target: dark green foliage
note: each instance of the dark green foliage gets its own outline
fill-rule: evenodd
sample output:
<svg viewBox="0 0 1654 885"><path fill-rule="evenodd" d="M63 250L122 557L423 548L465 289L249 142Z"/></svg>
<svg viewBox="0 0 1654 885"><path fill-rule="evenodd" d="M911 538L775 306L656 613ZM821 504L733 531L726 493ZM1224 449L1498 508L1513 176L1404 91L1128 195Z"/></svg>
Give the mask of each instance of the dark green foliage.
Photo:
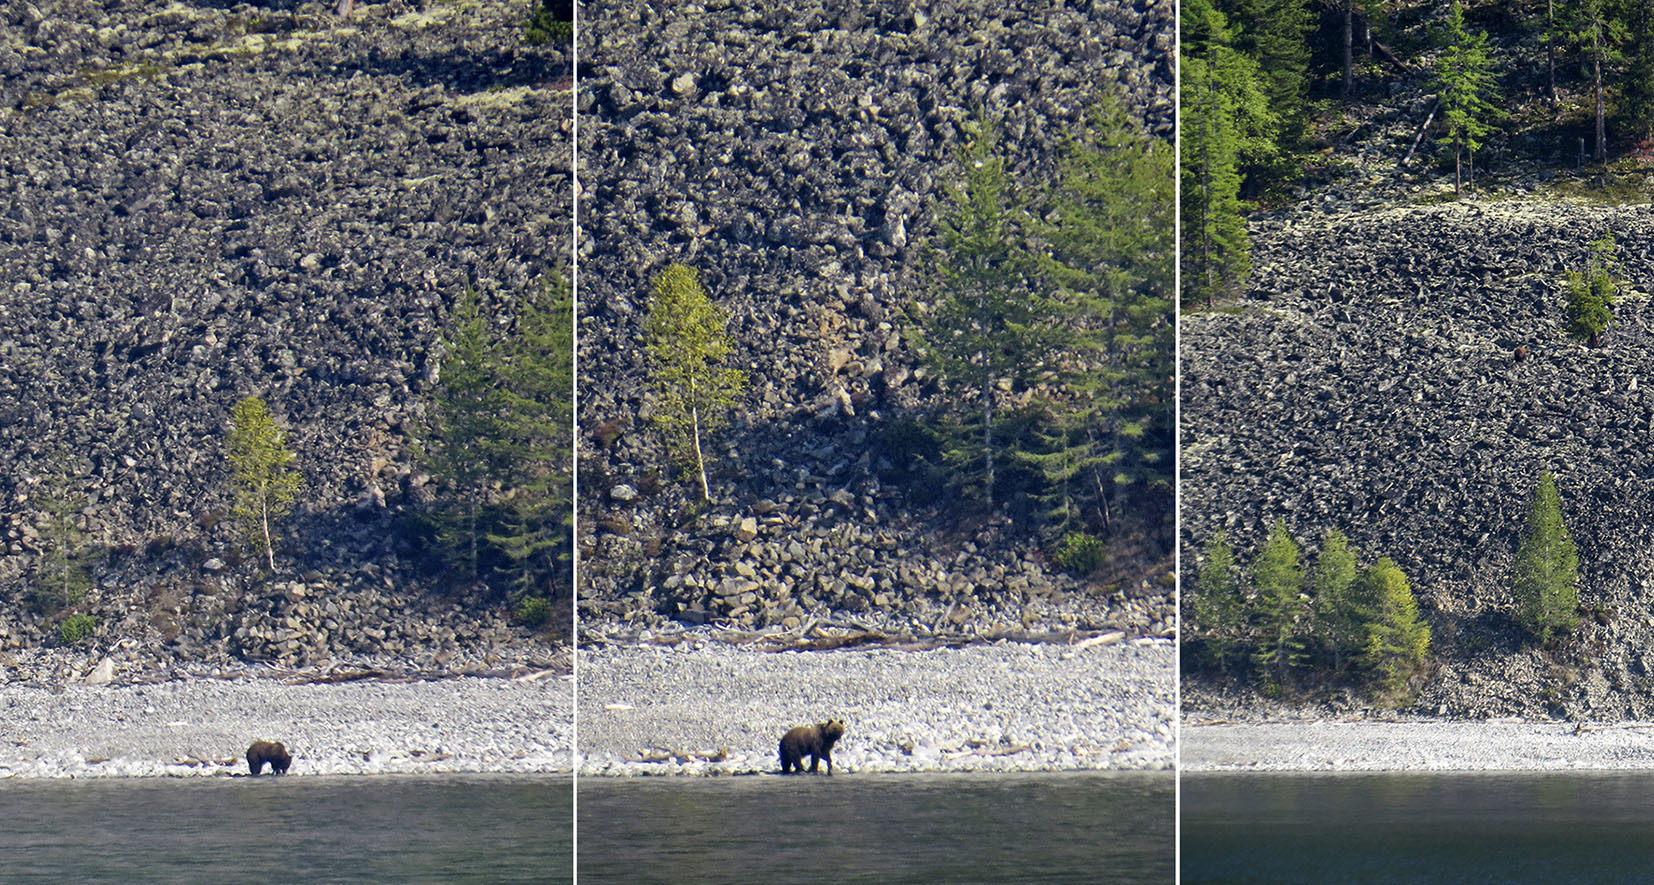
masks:
<svg viewBox="0 0 1654 885"><path fill-rule="evenodd" d="M1455 1L1451 7L1448 21L1437 39L1442 49L1436 60L1434 88L1440 96L1443 119L1447 129L1443 142L1453 145L1455 158L1455 195L1460 193L1464 157L1468 156L1472 183L1474 179L1474 153L1490 130L1490 122L1499 115L1493 62L1489 56L1487 34L1470 34L1465 26L1463 7Z"/></svg>
<svg viewBox="0 0 1654 885"><path fill-rule="evenodd" d="M553 612L551 601L543 597L529 596L521 599L513 610L513 618L520 624L531 629L543 626L550 620Z"/></svg>
<svg viewBox="0 0 1654 885"><path fill-rule="evenodd" d="M444 344L445 353L423 441L423 460L440 483L441 496L431 510L438 547L451 568L473 581L486 580L502 587L509 599L552 595L571 586L572 436L572 302L569 286L561 275L555 275L544 285L521 296L514 306L514 323L499 335L482 313L477 295L468 288L456 302Z"/></svg>
<svg viewBox="0 0 1654 885"><path fill-rule="evenodd" d="M1600 162L1607 159L1606 134L1607 90L1620 63L1624 61L1623 45L1628 32L1621 16L1620 0L1572 0L1558 5L1563 14L1561 22L1567 40L1578 50L1593 90L1595 129L1594 159Z"/></svg>
<svg viewBox="0 0 1654 885"><path fill-rule="evenodd" d="M41 480L38 504L44 516L39 525L40 555L36 558L30 598L35 609L42 612L55 612L80 604L92 583L88 569L97 558L97 552L88 547L86 534L80 525L80 513L85 504L85 495L73 486L73 479L63 473L56 473Z"/></svg>
<svg viewBox="0 0 1654 885"><path fill-rule="evenodd" d="M1527 521L1517 552L1512 577L1512 593L1517 605L1519 620L1537 642L1546 643L1571 632L1578 626L1578 555L1576 547L1562 519L1560 500L1552 475L1546 470L1541 476L1534 490Z"/></svg>
<svg viewBox="0 0 1654 885"><path fill-rule="evenodd" d="M1185 40L1181 48L1181 206L1182 304L1189 305L1204 301L1210 306L1214 299L1239 287L1251 272L1241 194L1243 163L1261 164L1276 156L1279 118L1266 93L1263 76L1256 61L1231 46L1233 35L1224 16L1206 0L1192 0L1184 6Z"/></svg>
<svg viewBox="0 0 1654 885"><path fill-rule="evenodd" d="M1624 53L1627 60L1625 72L1621 80L1621 109L1631 129L1631 139L1638 141L1654 140L1654 4L1639 2L1630 4L1624 13L1626 28L1626 45Z"/></svg>
<svg viewBox="0 0 1654 885"><path fill-rule="evenodd" d="M1345 674L1349 662L1360 656L1366 644L1365 624L1371 614L1360 595L1357 585L1358 569L1356 557L1343 534L1335 529L1326 532L1311 575L1312 611L1319 653L1336 680Z"/></svg>
<svg viewBox="0 0 1654 885"><path fill-rule="evenodd" d="M1219 531L1210 538L1203 555L1200 569L1188 600L1187 610L1190 616L1187 637L1199 643L1206 663L1226 672L1237 656L1243 654L1250 638L1245 599L1241 589L1239 570L1234 553L1223 532Z"/></svg>
<svg viewBox="0 0 1654 885"><path fill-rule="evenodd" d="M1615 274L1615 244L1611 234L1592 243L1591 256L1584 271L1568 271L1566 275L1567 300L1566 325L1569 334L1588 341L1594 345L1600 342L1601 333L1607 329L1612 319L1611 309L1617 290Z"/></svg>
<svg viewBox="0 0 1654 885"><path fill-rule="evenodd" d="M1308 0L1217 0L1217 7L1235 27L1233 47L1254 61L1263 75L1263 90L1269 106L1282 123L1282 144L1292 145L1302 138L1309 118L1309 87L1310 37L1315 26L1315 19Z"/></svg>
<svg viewBox="0 0 1654 885"><path fill-rule="evenodd" d="M1419 618L1416 604L1405 576L1387 556L1373 565L1362 578L1362 596L1372 601L1373 615L1367 626L1367 641L1364 662L1374 675L1375 684L1382 694L1398 696L1422 669L1429 650L1430 630Z"/></svg>
<svg viewBox="0 0 1654 885"><path fill-rule="evenodd" d="M568 0L544 0L534 11L525 27L525 40L532 45L554 44L559 45L567 45L572 43L574 34L573 3Z"/></svg>
<svg viewBox="0 0 1654 885"><path fill-rule="evenodd" d="M83 613L75 613L67 616L59 624L59 637L62 644L66 646L73 645L90 636L96 628L97 620L94 616Z"/></svg>
<svg viewBox="0 0 1654 885"><path fill-rule="evenodd" d="M653 387L658 403L655 420L666 436L669 448L697 474L702 501L711 501L703 439L725 424L745 385L745 372L726 365L735 350L726 330L727 320L722 310L708 296L695 269L682 264L672 264L655 277L650 308L643 328Z"/></svg>
<svg viewBox="0 0 1654 885"><path fill-rule="evenodd" d="M1257 639L1253 659L1265 687L1286 685L1288 672L1306 663L1306 645L1303 634L1308 611L1302 596L1303 575L1298 544L1288 533L1284 523L1277 520L1252 567L1251 575L1255 598L1253 616Z"/></svg>
<svg viewBox="0 0 1654 885"><path fill-rule="evenodd" d="M1107 557L1106 548L1102 540L1094 536L1081 532L1071 532L1064 536L1054 558L1058 566L1074 575L1083 577L1090 574L1105 563Z"/></svg>

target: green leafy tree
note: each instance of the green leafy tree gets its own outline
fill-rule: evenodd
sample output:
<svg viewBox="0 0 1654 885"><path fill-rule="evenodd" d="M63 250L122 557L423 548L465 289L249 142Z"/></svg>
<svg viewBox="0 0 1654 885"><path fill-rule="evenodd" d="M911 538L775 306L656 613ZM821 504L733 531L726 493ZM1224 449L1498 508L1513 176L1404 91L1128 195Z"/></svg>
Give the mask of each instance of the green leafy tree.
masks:
<svg viewBox="0 0 1654 885"><path fill-rule="evenodd" d="M445 494L435 513L437 545L452 565L474 581L482 579L482 555L489 530L487 507L522 453L513 444L510 401L500 377L501 361L475 291L468 286L456 301L442 346L444 352L422 445L422 457Z"/></svg>
<svg viewBox="0 0 1654 885"><path fill-rule="evenodd" d="M1442 48L1436 60L1434 89L1439 93L1447 133L1442 142L1453 145L1455 162L1455 195L1460 195L1465 157L1469 157L1470 177L1474 183L1474 153L1491 129L1490 121L1498 115L1493 63L1488 54L1488 42L1486 33L1470 34L1465 25L1463 7L1456 1L1451 7L1447 23L1437 38Z"/></svg>
<svg viewBox="0 0 1654 885"><path fill-rule="evenodd" d="M1175 346L1173 312L1175 232L1171 201L1175 183L1171 145L1153 136L1127 114L1121 99L1109 92L1097 104L1084 131L1068 144L1058 185L1043 206L1036 234L1049 246L1039 260L1057 322L1046 329L1056 381L1041 388L1046 420L1037 431L1041 445L1015 454L1040 468L1053 533L1065 533L1076 519L1107 531L1126 494L1135 493L1135 511L1171 505L1172 413Z"/></svg>
<svg viewBox="0 0 1654 885"><path fill-rule="evenodd" d="M1304 664L1306 647L1302 633L1307 610L1302 598L1303 576L1298 544L1288 533L1284 522L1276 521L1252 566L1252 583L1256 598L1254 604L1254 620L1258 644L1253 658L1266 687L1277 688L1285 685L1289 671Z"/></svg>
<svg viewBox="0 0 1654 885"><path fill-rule="evenodd" d="M1216 297L1242 285L1251 271L1241 194L1243 163L1262 163L1275 156L1279 119L1272 107L1257 63L1230 45L1233 35L1224 16L1206 0L1191 0L1184 6L1185 38L1180 50L1181 119L1181 208L1182 304L1189 305L1204 300L1209 307Z"/></svg>
<svg viewBox="0 0 1654 885"><path fill-rule="evenodd" d="M1616 269L1616 248L1614 238L1609 234L1593 243L1585 271L1568 271L1565 280L1567 295L1566 323L1569 334L1587 340L1591 347L1600 346L1601 335L1611 323L1612 317L1611 309L1617 292Z"/></svg>
<svg viewBox="0 0 1654 885"><path fill-rule="evenodd" d="M285 436L272 417L264 400L257 396L248 396L233 407L226 451L233 482L232 515L240 524L256 554L265 557L269 570L274 573L273 545L277 539L272 526L291 512L303 487L302 477L292 465L296 455L286 446Z"/></svg>
<svg viewBox="0 0 1654 885"><path fill-rule="evenodd" d="M655 277L653 297L643 330L658 406L655 418L667 437L669 446L690 462L698 476L702 500L711 501L702 439L726 423L728 411L737 401L745 385L745 372L725 365L733 353L723 312L710 300L700 282L698 271L682 264L672 264Z"/></svg>
<svg viewBox="0 0 1654 885"><path fill-rule="evenodd" d="M1367 627L1367 640L1364 661L1373 673L1376 685L1381 692L1392 695L1401 692L1424 665L1430 645L1430 629L1421 620L1406 575L1386 556L1373 565L1363 577L1363 596L1372 600L1373 612Z"/></svg>
<svg viewBox="0 0 1654 885"><path fill-rule="evenodd" d="M505 559L501 570L509 582L511 598L549 597L553 583L571 585L568 562L572 549L572 421L573 375L572 342L573 305L570 285L560 273L538 289L532 289L519 301L515 333L501 344L498 368L508 469L499 479L502 489L499 513L485 539Z"/></svg>
<svg viewBox="0 0 1654 885"><path fill-rule="evenodd" d="M1223 531L1217 531L1208 541L1190 599L1191 633L1202 645L1210 662L1226 673L1237 654L1247 645L1249 632L1246 617L1246 602L1242 592L1236 557Z"/></svg>
<svg viewBox="0 0 1654 885"><path fill-rule="evenodd" d="M1365 625L1369 614L1359 598L1357 585L1358 571L1356 558L1343 534L1334 528L1326 533L1311 574L1313 623L1322 653L1330 665L1335 678L1342 676L1349 661L1363 652L1367 639Z"/></svg>
<svg viewBox="0 0 1654 885"><path fill-rule="evenodd" d="M1558 636L1570 633L1578 626L1578 556L1576 547L1562 519L1560 500L1552 474L1547 471L1541 475L1533 493L1527 523L1517 550L1512 577L1512 592L1517 604L1519 621L1539 643L1548 643Z"/></svg>
<svg viewBox="0 0 1654 885"><path fill-rule="evenodd" d="M1047 369L1046 357L1054 340L1050 319L1054 309L1034 285L1037 268L1018 220L1027 214L1014 195L1015 187L996 148L996 128L992 121L979 118L974 139L959 156L964 179L948 190L948 201L938 217L937 272L940 299L925 320L920 334L929 359L951 389L975 406L960 405L975 412L973 432L957 436L943 456L957 466L968 488L978 493L993 507L1000 444L995 435L996 422L1005 401L1032 376Z"/></svg>

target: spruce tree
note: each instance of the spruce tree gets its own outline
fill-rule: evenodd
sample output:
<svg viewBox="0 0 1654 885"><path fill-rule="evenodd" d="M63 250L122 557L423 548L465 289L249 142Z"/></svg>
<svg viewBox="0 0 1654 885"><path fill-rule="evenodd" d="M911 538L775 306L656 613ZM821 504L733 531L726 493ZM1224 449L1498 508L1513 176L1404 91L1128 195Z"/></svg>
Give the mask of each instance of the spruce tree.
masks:
<svg viewBox="0 0 1654 885"><path fill-rule="evenodd" d="M1571 335L1585 340L1593 347L1600 345L1602 334L1613 320L1611 311L1617 291L1616 268L1616 246L1611 233L1592 243L1590 256L1585 271L1567 271L1565 279L1567 293L1566 328Z"/></svg>
<svg viewBox="0 0 1654 885"><path fill-rule="evenodd" d="M1620 108L1632 130L1632 138L1639 142L1654 139L1654 3L1632 3L1625 11L1626 38L1624 51L1626 70L1622 78Z"/></svg>
<svg viewBox="0 0 1654 885"><path fill-rule="evenodd" d="M1358 573L1356 557L1343 534L1335 529L1327 531L1317 555L1311 577L1313 621L1321 652L1331 669L1334 678L1342 677L1350 659L1360 655L1366 643L1365 622L1368 614L1358 595L1357 581Z"/></svg>
<svg viewBox="0 0 1654 885"><path fill-rule="evenodd" d="M1379 692L1390 695L1399 694L1423 667L1430 646L1430 629L1419 617L1416 603L1406 577L1391 559L1380 558L1364 575L1362 595L1373 603L1372 616L1367 625L1367 639L1364 661L1371 671Z"/></svg>
<svg viewBox="0 0 1654 885"><path fill-rule="evenodd" d="M745 372L725 365L733 353L723 312L710 300L700 282L698 271L682 264L672 264L655 277L654 294L643 329L653 385L658 401L655 419L667 437L669 446L692 465L698 476L702 500L711 501L703 440L723 424L745 385Z"/></svg>
<svg viewBox="0 0 1654 885"><path fill-rule="evenodd" d="M36 558L32 597L34 606L43 612L53 612L79 604L92 584L88 569L97 555L88 547L86 532L80 526L79 515L87 500L66 470L59 469L40 480L37 503L44 517L39 524L40 555ZM67 464L67 458L59 457L59 465Z"/></svg>
<svg viewBox="0 0 1654 885"><path fill-rule="evenodd" d="M256 554L264 556L269 570L274 573L273 545L275 541L274 524L291 512L303 485L302 477L292 465L296 455L286 446L284 435L273 419L264 400L257 396L249 396L236 404L232 411L226 454L232 477L233 504L232 515L240 524Z"/></svg>
<svg viewBox="0 0 1654 885"><path fill-rule="evenodd" d="M1001 444L994 431L1004 402L1030 377L1050 367L1045 360L1054 340L1051 322L1053 309L1034 284L1038 268L1027 246L1021 220L1027 215L996 146L996 125L989 119L979 117L972 142L959 154L962 180L950 188L938 220L936 268L939 299L923 323L920 336L929 360L960 401L957 407L973 413L971 432L954 438L944 457L956 466L967 490L978 494L993 508Z"/></svg>
<svg viewBox="0 0 1654 885"><path fill-rule="evenodd" d="M1310 39L1316 27L1316 18L1307 0L1219 0L1217 5L1234 28L1233 46L1253 61L1263 76L1263 89L1270 107L1281 121L1281 144L1290 150L1302 139L1309 119Z"/></svg>
<svg viewBox="0 0 1654 885"><path fill-rule="evenodd" d="M1246 644L1249 632L1246 620L1246 605L1241 589L1236 558L1221 529L1208 540L1190 600L1191 636L1202 644L1211 662L1227 673L1230 663Z"/></svg>
<svg viewBox="0 0 1654 885"><path fill-rule="evenodd" d="M1267 690L1285 686L1290 671L1305 664L1305 645L1302 633L1307 612L1302 600L1303 578L1299 547L1288 533L1284 522L1276 521L1252 566L1252 587L1256 595L1254 605L1257 646L1253 658Z"/></svg>
<svg viewBox="0 0 1654 885"><path fill-rule="evenodd" d="M1544 644L1573 631L1578 626L1578 556L1576 547L1562 519L1560 500L1552 474L1547 471L1541 474L1532 496L1527 522L1516 555L1512 577L1512 593L1517 605L1519 620L1537 642Z"/></svg>
<svg viewBox="0 0 1654 885"><path fill-rule="evenodd" d="M1616 0L1573 0L1565 24L1568 39L1580 53L1593 88L1595 125L1595 142L1593 158L1600 163L1607 159L1606 140L1606 91L1616 66L1624 60L1622 45L1627 36L1627 30Z"/></svg>
<svg viewBox="0 0 1654 885"><path fill-rule="evenodd" d="M1468 155L1471 182L1474 183L1474 153L1490 130L1490 122L1498 113L1493 64L1488 54L1488 42L1486 33L1470 34L1465 26L1463 7L1455 1L1451 7L1447 23L1437 38L1442 49L1436 60L1434 89L1439 93L1447 134L1441 141L1453 145L1455 162L1455 196L1461 193L1464 158Z"/></svg>

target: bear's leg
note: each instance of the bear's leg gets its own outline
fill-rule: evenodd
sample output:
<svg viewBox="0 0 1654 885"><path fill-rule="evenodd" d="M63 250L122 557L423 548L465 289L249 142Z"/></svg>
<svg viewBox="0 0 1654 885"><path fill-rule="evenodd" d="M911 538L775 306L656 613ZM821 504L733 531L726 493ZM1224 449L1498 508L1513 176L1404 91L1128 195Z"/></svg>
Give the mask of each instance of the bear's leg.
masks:
<svg viewBox="0 0 1654 885"><path fill-rule="evenodd" d="M809 771L812 773L817 773L820 759L819 755L815 753L811 753L811 765Z"/></svg>
<svg viewBox="0 0 1654 885"><path fill-rule="evenodd" d="M824 751L822 755L823 760L826 762L827 773L830 777L832 773L832 764L830 755L830 751Z"/></svg>

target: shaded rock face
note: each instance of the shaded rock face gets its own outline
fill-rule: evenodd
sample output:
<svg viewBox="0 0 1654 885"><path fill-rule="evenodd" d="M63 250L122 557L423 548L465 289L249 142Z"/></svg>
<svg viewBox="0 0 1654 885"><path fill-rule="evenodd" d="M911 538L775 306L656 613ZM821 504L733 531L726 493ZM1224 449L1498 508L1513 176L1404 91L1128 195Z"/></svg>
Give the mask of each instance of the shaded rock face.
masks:
<svg viewBox="0 0 1654 885"><path fill-rule="evenodd" d="M229 643L235 631L249 569L237 565L222 450L230 408L242 396L262 394L286 429L309 487L278 556L328 593L407 588L417 574L399 553L400 515L415 506L423 481L408 447L441 358L436 345L451 303L468 281L500 306L567 260L570 239L572 116L566 55L522 42L527 0L464 11L441 4L375 3L344 23L318 3L225 4L64 1L8 4L0 16L0 119L7 147L0 165L0 504L0 581L16 585L34 548L38 479L64 454L91 498L84 517L91 537L120 551L90 602L109 626L98 639ZM112 623L170 592L162 628ZM255 642L226 652L283 658L277 645Z"/></svg>
<svg viewBox="0 0 1654 885"><path fill-rule="evenodd" d="M1407 573L1433 634L1438 670L1419 694L1418 710L1456 715L1548 714L1645 718L1654 713L1654 683L1646 650L1654 636L1654 561L1646 541L1654 516L1654 453L1642 442L1654 420L1649 302L1643 289L1654 270L1654 214L1646 207L1616 209L1506 202L1485 206L1399 207L1351 214L1291 212L1259 217L1252 225L1256 269L1241 313L1187 313L1182 320L1182 544L1189 575L1211 532L1224 527L1239 550L1256 550L1272 521L1283 518L1296 538L1313 545L1327 527L1342 529L1365 560L1388 555ZM1582 605L1601 608L1567 651L1554 656L1521 648L1509 576L1535 482L1546 468L1556 475L1564 517L1580 549ZM1600 349L1564 335L1564 272L1585 266L1592 242L1609 229L1617 238L1626 286Z"/></svg>
<svg viewBox="0 0 1654 885"><path fill-rule="evenodd" d="M789 4L601 2L583 8L580 107L586 187L581 206L582 592L593 621L657 617L796 627L819 615L922 625L1118 623L1169 630L1170 595L1152 586L1144 599L1103 599L1049 568L1024 529L996 517L961 521L957 502L936 503L937 491L902 486L903 455L883 444L892 423L938 405L938 390L911 340L912 317L926 299L927 241L976 107L1000 117L1000 141L1015 173L1033 185L1050 181L1062 144L1103 89L1114 88L1155 134L1172 135L1171 3L847 3L807 0ZM684 520L685 493L652 422L641 330L652 278L672 261L691 264L724 309L749 386L732 426L709 444L715 507L697 519Z"/></svg>

